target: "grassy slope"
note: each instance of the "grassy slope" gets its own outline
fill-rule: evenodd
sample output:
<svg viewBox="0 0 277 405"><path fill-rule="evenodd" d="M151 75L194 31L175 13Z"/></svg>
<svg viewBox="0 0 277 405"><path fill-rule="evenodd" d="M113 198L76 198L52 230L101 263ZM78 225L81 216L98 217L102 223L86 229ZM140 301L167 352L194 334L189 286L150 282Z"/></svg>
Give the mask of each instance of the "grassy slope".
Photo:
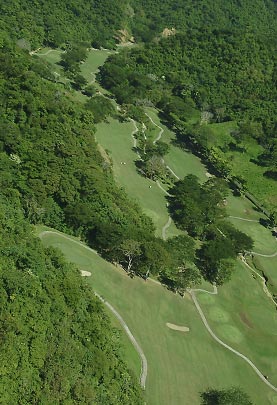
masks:
<svg viewBox="0 0 277 405"><path fill-rule="evenodd" d="M257 404L273 403L277 396L260 381L248 365L213 341L204 327L189 297L183 299L155 284L138 279L130 279L125 273L106 262L95 254L58 235L45 235L42 241L47 245L52 245L61 249L69 260L77 264L78 268L92 272L92 277L85 279L96 291L102 295L120 312L142 347L148 360L149 372L147 383L146 396L148 405L189 404L199 404L198 393L209 386L220 387L235 385L241 386L250 394ZM199 298L203 309L208 315L208 320L222 338L250 356L252 360L262 367L263 372L271 377L276 368L274 361L274 334L276 323L273 319L273 313L260 288L249 277L248 273L243 268L238 268L237 278L230 285L220 289L220 296L214 297L199 293ZM166 322L189 326L191 330L187 335L170 330L165 326ZM247 317L252 323L251 330L237 317L241 311L245 311ZM241 284L237 281L245 281L250 285L249 294L245 293L245 282ZM252 302L255 295L255 304Z"/></svg>

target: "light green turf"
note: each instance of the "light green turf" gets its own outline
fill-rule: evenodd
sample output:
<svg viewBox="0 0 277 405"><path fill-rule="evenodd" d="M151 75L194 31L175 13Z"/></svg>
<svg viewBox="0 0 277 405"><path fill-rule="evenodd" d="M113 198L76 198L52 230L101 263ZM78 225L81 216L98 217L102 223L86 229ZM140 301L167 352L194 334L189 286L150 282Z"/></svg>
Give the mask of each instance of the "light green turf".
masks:
<svg viewBox="0 0 277 405"><path fill-rule="evenodd" d="M121 325L117 318L116 318L106 306L104 306L105 310L105 311L109 317L110 317L112 326L116 328L120 336L120 342L122 346L121 354L127 364L129 369L133 372L135 376L138 380L140 379L141 371L141 360L137 352L124 330L123 330Z"/></svg>
<svg viewBox="0 0 277 405"><path fill-rule="evenodd" d="M229 221L233 223L238 229L247 234L254 240L254 246L253 250L258 253L266 254L270 254L274 253L277 249L277 244L275 240L272 236L272 234L270 230L260 225L259 223L242 221L235 219L229 218Z"/></svg>
<svg viewBox="0 0 277 405"><path fill-rule="evenodd" d="M93 276L84 280L105 298L119 311L143 349L147 358L149 370L146 387L146 399L148 405L189 404L199 404L199 393L209 387L221 388L236 385L240 386L250 395L256 404L270 404L277 395L266 387L246 363L216 343L207 332L189 296L183 299L150 281L146 282L138 278L130 279L125 273L106 262L96 254L59 235L48 234L43 237L44 244L56 246L62 250L66 257L80 268L91 272ZM215 307L229 314L228 323L223 323L225 318L220 317L220 322L209 320L212 326L216 328L218 333L223 335L227 343L237 344L240 350L248 353L253 361L262 366L263 372L271 377L275 368L275 382L272 376L272 382L277 384L276 371L276 321L274 320L275 312L265 297L260 287L243 268L239 268L238 279L234 279L231 286L220 288L220 296L209 296L198 292L199 298L206 297L201 302L202 309L206 312ZM170 330L165 326L166 322L190 327L190 332L186 334ZM245 310L254 327L250 330L239 318L240 311ZM249 285L249 291L245 291L245 285ZM232 342L239 337L240 343Z"/></svg>
<svg viewBox="0 0 277 405"><path fill-rule="evenodd" d="M163 226L168 222L168 214L166 206L166 200L164 192L158 187L156 183L143 177L138 173L134 162L138 159L137 154L132 150L133 142L131 134L134 129L134 125L130 122L121 123L113 118L107 123L102 123L97 125L96 140L110 153L113 163L113 169L116 180L126 191L130 197L137 201L145 213L151 217L157 230L157 235L161 237ZM173 223L168 230L167 236L172 236L179 233ZM125 165L120 163L122 162L127 164Z"/></svg>
<svg viewBox="0 0 277 405"><path fill-rule="evenodd" d="M277 193L276 182L272 179L265 177L264 175L266 168L257 165L249 159L256 159L259 153L263 150L260 148L258 153L256 144L249 146L247 153L233 152L228 152L226 156L231 165L233 174L238 176L242 176L246 181L247 189L261 202L266 202L269 207L276 207L277 201Z"/></svg>
<svg viewBox="0 0 277 405"><path fill-rule="evenodd" d="M260 279L254 279L249 271L242 263L238 261L231 281L218 289L219 293L217 296L213 296L211 301L207 301L203 295L204 301L202 307L214 332L225 342L244 354L249 357L264 374L269 376L270 381L277 386L277 323L276 312L273 302L264 294ZM200 295L198 300L202 303Z"/></svg>
<svg viewBox="0 0 277 405"><path fill-rule="evenodd" d="M233 196L230 192L227 198L227 203L226 210L228 215L240 217L245 219L249 219L259 221L260 218L265 218L265 216L255 208L255 207L247 198L243 196L237 197ZM235 223L239 225L240 221L239 220Z"/></svg>
<svg viewBox="0 0 277 405"><path fill-rule="evenodd" d="M95 75L98 71L99 67L103 65L105 62L108 56L115 52L103 50L91 50L88 52L88 56L84 63L80 65L81 70L81 74L83 75L88 82L94 81L95 77Z"/></svg>
<svg viewBox="0 0 277 405"><path fill-rule="evenodd" d="M266 276L268 278L268 282L267 285L271 292L277 296L277 256L271 258L267 258L258 256L255 256L253 262L258 270L262 271ZM277 242L275 245L275 251L277 251Z"/></svg>
<svg viewBox="0 0 277 405"><path fill-rule="evenodd" d="M235 142L233 138L230 134L231 131L237 128L237 126L236 122L232 121L227 121L229 122L217 123L209 124L207 127L213 132L214 136L214 145L223 147L231 142Z"/></svg>
<svg viewBox="0 0 277 405"><path fill-rule="evenodd" d="M63 51L59 49L46 48L42 48L42 49L35 53L35 55L46 60L48 62L53 64L57 64L61 59L61 55Z"/></svg>
<svg viewBox="0 0 277 405"><path fill-rule="evenodd" d="M153 120L159 126L165 130L162 136L161 140L171 145L169 153L165 157L165 161L168 166L176 173L178 177L183 178L189 174L193 174L199 177L200 181L203 182L207 180L207 176L205 174L207 170L199 158L194 155L190 152L180 148L171 143L176 139L176 135L165 126L161 122L158 116L158 111L151 108L146 109L147 113ZM160 130L156 127L156 137Z"/></svg>

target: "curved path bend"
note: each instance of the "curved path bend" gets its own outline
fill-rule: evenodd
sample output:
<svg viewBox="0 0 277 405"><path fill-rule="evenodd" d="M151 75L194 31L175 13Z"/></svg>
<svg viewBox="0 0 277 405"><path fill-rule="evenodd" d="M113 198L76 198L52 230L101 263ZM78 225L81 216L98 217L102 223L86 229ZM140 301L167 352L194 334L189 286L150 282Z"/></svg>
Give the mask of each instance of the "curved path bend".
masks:
<svg viewBox="0 0 277 405"><path fill-rule="evenodd" d="M211 294L216 294L217 292L218 291L211 292L213 293L203 290L195 290L191 289L193 290L188 290L194 303L197 310L206 328L214 340L225 348L238 356L248 363L256 373L263 382L273 390L277 393L277 387L276 387L269 382L261 372L250 359L230 346L225 343L215 335L215 334L210 327L206 318L201 308L195 295L195 291L200 291L205 292Z"/></svg>
<svg viewBox="0 0 277 405"><path fill-rule="evenodd" d="M99 294L95 292L95 294L110 310L116 317L119 321L133 345L138 353L141 359L141 367L140 384L143 389L145 389L147 374L148 367L147 360L145 356L143 351L133 335L130 330L126 323L121 316L110 303L103 299Z"/></svg>
<svg viewBox="0 0 277 405"><path fill-rule="evenodd" d="M93 292L111 311L116 316L131 342L135 348L140 357L141 361L141 367L140 384L143 389L145 389L146 382L148 370L147 360L142 349L131 332L125 321L112 305L105 300L96 292ZM77 244L90 251L97 255L97 252L86 245L63 234L57 231L43 231L39 234L39 238L43 238L45 235L50 234L58 235Z"/></svg>
<svg viewBox="0 0 277 405"><path fill-rule="evenodd" d="M159 133L157 137L153 142L153 144L157 144L155 143L160 140L164 131L164 129L160 126L154 122L150 115L149 116L146 112L145 114L149 119L153 125L157 127L159 129L160 129Z"/></svg>
<svg viewBox="0 0 277 405"><path fill-rule="evenodd" d="M166 240L166 232L167 230L170 226L172 222L172 220L170 216L169 217L167 222L162 229L162 236L163 240Z"/></svg>
<svg viewBox="0 0 277 405"><path fill-rule="evenodd" d="M45 56L52 52L55 52L66 53L66 51L62 51L57 49L51 49L49 50L44 53L38 53L38 51L34 50L36 51L31 51L30 54L31 55Z"/></svg>
<svg viewBox="0 0 277 405"><path fill-rule="evenodd" d="M271 254L263 254L251 251L252 252L247 252L247 253L257 256L268 258L272 258L277 256L277 250L275 253Z"/></svg>

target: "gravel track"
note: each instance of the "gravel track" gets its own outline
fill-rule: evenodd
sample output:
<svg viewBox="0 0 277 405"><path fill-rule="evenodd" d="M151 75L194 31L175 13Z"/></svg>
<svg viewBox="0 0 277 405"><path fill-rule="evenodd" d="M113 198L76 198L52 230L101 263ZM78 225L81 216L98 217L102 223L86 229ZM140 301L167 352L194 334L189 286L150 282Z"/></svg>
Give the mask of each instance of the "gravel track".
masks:
<svg viewBox="0 0 277 405"><path fill-rule="evenodd" d="M152 118L146 113L145 114L149 119L153 125L157 127L159 130L160 128L160 131L157 137L153 142L153 144L157 144L155 143L160 140L164 131L164 129L154 122Z"/></svg>

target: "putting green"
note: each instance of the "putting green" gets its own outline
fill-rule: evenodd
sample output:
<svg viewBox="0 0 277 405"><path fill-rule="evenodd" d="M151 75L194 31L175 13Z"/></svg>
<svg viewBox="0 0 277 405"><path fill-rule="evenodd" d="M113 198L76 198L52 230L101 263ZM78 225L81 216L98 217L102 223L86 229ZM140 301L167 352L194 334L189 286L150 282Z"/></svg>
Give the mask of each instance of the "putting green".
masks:
<svg viewBox="0 0 277 405"><path fill-rule="evenodd" d="M227 325L221 325L216 328L216 333L218 333L222 338L225 342L234 343L239 343L243 340L243 336L241 332L235 327L231 325L225 324Z"/></svg>
<svg viewBox="0 0 277 405"><path fill-rule="evenodd" d="M75 242L73 238L65 239L64 235L50 234L44 234L43 243L48 246L58 246L63 252L68 260L74 262L80 269L92 272L92 276L83 280L111 303L124 319L145 353L148 363L149 371L146 384L146 399L148 404L153 405L183 404L184 403L195 404L199 403L199 393L209 387L223 388L232 385L239 385L250 395L255 403L264 404L272 403L272 391L259 379L251 368L243 361L216 343L207 332L191 300L188 296L184 299L151 282L146 282L138 278L131 279L121 270L104 261L96 254ZM219 296L213 296L217 306L227 312L232 308L231 318L228 322L233 328L218 330L228 339L238 339L237 328L243 336L243 340L238 344L240 352L244 352L247 346L251 358L274 383L271 366L275 361L276 346L274 340L264 342L268 349L263 352L263 357L260 361L254 340L259 338L259 333L262 343L267 333L272 340L272 335L268 329L273 329L276 333L276 325L267 325L275 313L269 303L265 304L266 312L264 316L260 305L265 300L258 287L255 299L255 311L260 311L257 324L250 304L251 320L255 327L256 335L251 336L249 340L245 330L239 328L236 318L236 309L245 306L245 283L232 285L228 292L226 287L221 287ZM189 325L191 332L187 334L173 333L165 325L169 320L176 325ZM247 300L253 299L252 291L255 280L250 279L249 293L246 294ZM239 278L250 276L240 268ZM228 302L229 294L231 294L232 302ZM132 361L134 365L128 364L134 369L136 361ZM238 295L233 296L233 287ZM200 297L205 293L196 293ZM212 327L212 323L207 315L208 320ZM265 320L260 324L262 316ZM206 306L202 305L203 311Z"/></svg>

